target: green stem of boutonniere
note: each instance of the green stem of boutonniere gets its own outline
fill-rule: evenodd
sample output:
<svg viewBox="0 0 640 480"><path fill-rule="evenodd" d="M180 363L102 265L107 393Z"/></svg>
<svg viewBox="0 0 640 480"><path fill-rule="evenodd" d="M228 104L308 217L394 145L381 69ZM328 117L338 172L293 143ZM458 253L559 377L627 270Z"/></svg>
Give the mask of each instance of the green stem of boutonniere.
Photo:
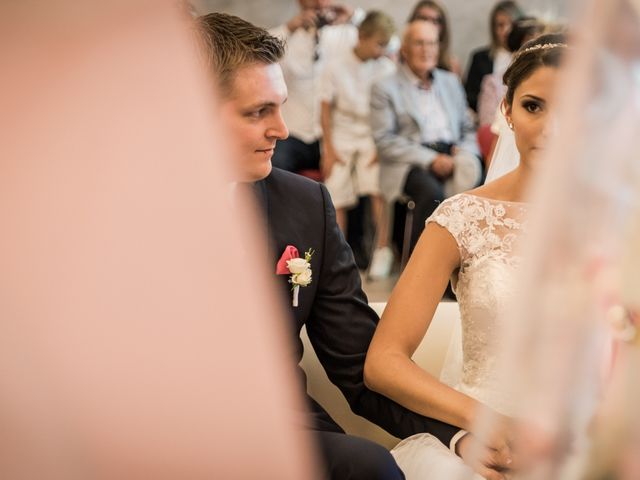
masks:
<svg viewBox="0 0 640 480"><path fill-rule="evenodd" d="M305 252L305 260L310 263L312 255L316 252L311 248Z"/></svg>

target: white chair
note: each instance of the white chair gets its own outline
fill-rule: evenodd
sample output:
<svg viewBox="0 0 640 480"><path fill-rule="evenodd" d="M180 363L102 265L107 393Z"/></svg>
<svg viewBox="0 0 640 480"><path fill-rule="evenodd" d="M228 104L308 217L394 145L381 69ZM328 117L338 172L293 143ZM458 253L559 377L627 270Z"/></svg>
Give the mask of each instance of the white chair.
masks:
<svg viewBox="0 0 640 480"><path fill-rule="evenodd" d="M399 440L367 420L353 413L338 388L331 384L324 371L303 328L301 335L304 346L304 354L301 364L307 375L308 389L310 395L320 403L347 433L367 438L391 449ZM438 306L426 335L414 354L413 359L416 363L435 376L439 377L449 346L452 334L459 325L460 317L457 302L441 302ZM372 303L371 306L380 316L387 303Z"/></svg>

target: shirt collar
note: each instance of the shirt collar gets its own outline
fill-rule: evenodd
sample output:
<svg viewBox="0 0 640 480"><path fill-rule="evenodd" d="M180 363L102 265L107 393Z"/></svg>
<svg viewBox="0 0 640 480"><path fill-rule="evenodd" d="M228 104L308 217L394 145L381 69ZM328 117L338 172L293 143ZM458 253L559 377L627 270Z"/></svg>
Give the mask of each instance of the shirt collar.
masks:
<svg viewBox="0 0 640 480"><path fill-rule="evenodd" d="M402 68L404 69L405 74L409 79L412 85L422 90L427 90L426 86L425 81L417 76L406 64L402 64ZM432 86L434 76L433 71L429 71L427 75L428 79L431 80L431 84Z"/></svg>

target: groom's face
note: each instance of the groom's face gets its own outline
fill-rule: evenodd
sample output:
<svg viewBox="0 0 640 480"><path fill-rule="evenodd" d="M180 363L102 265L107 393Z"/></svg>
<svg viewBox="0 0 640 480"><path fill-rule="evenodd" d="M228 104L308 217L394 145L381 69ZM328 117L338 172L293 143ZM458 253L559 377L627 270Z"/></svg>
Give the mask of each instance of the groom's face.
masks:
<svg viewBox="0 0 640 480"><path fill-rule="evenodd" d="M278 64L252 64L240 68L233 78L229 92L221 101L221 113L237 170L236 180L243 182L252 182L266 178L272 169L271 160L277 140L288 138L288 131L281 114L281 107L287 97L287 90L281 68Z"/></svg>

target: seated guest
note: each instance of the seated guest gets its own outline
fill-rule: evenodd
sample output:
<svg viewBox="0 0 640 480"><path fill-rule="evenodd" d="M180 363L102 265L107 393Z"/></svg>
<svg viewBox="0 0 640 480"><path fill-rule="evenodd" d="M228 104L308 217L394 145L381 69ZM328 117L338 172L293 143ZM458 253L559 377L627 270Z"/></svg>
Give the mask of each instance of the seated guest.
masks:
<svg viewBox="0 0 640 480"><path fill-rule="evenodd" d="M376 248L373 253L369 274L372 279L385 278L390 274L394 256L388 245L388 228L385 210L379 187L379 165L369 122L370 90L372 83L393 73L395 69L393 62L382 55L395 29L393 21L388 15L378 11L370 11L359 27L359 39L355 47L328 59L321 81L321 122L323 129L323 152L321 162L325 183L336 209L338 225L346 236L347 218L347 209L356 205L360 196L370 196L375 225L378 230Z"/></svg>
<svg viewBox="0 0 640 480"><path fill-rule="evenodd" d="M409 17L408 24L419 19L429 21L438 27L440 46L438 58L438 68L450 71L461 77L462 71L459 60L450 53L450 29L447 15L444 6L435 0L420 0L415 5Z"/></svg>
<svg viewBox="0 0 640 480"><path fill-rule="evenodd" d="M553 33L554 29L549 26L549 27L541 20L532 16L525 16L514 22L507 38L507 49L513 54L525 43L535 38L543 33ZM557 31L560 32L562 29L558 27Z"/></svg>
<svg viewBox="0 0 640 480"><path fill-rule="evenodd" d="M338 227L333 206L326 188L322 184L270 166L276 140L284 139L289 135L280 110L287 97L287 89L279 62L284 52L284 44L264 30L236 17L219 13L212 13L200 18L199 23L222 98L218 113L223 117L229 142L236 155L238 190L252 192L262 208L273 256L267 260L276 272L283 299L289 307L290 318L283 319L296 347L296 355L291 357L292 366L298 364L303 355L299 334L304 325L316 353L330 380L341 390L354 412L374 422L394 435L403 438L419 432L430 432L446 445L459 438L458 429L415 413L366 388L362 377L366 353L379 318L368 305L353 256ZM371 480L404 478L387 449L370 441L347 434L314 399L307 395L310 416L308 427L314 432L326 478Z"/></svg>
<svg viewBox="0 0 640 480"><path fill-rule="evenodd" d="M321 179L320 165L321 149L320 100L319 81L327 61L349 50L355 46L358 36L356 25L365 17L362 9L354 9L338 0L289 0L297 5L297 12L285 23L273 28L268 32L284 41L288 45L283 58L280 63L288 89L288 100L281 108L291 136L277 142L272 161L274 166L285 170L303 174L317 180ZM350 210L348 215L350 220L348 240L354 251L358 265L362 268L366 268L367 258L363 244L364 232L362 203L356 208Z"/></svg>
<svg viewBox="0 0 640 480"><path fill-rule="evenodd" d="M502 84L502 77L511 60L511 51L507 45L507 38L514 22L524 14L516 2L509 0L497 2L491 11L489 24L491 35L491 45L475 50L472 55L465 83L465 89L469 105L473 110L478 111L478 97L480 93L482 81L486 75L495 74L495 77L500 79L499 85ZM501 99L489 110L495 110Z"/></svg>
<svg viewBox="0 0 640 480"><path fill-rule="evenodd" d="M371 94L371 117L372 129L380 160L381 188L383 195L390 201L397 199L403 193L411 197L416 204L411 241L411 249L415 245L424 227L425 221L441 201L450 196L476 186L481 179L481 165L478 157L479 151L472 119L468 111L463 88L455 74L436 68L439 49L438 28L426 20L417 20L410 23L406 28L401 47L402 65L394 75L382 80L374 85Z"/></svg>
<svg viewBox="0 0 640 480"><path fill-rule="evenodd" d="M290 136L277 142L273 160L274 166L289 171L295 172L319 169L321 128L320 123L320 102L318 86L326 60L353 47L357 40L357 30L352 23L362 19L362 11L328 0L298 0L299 11L286 23L272 29L268 32L286 42L287 49L281 62L282 69L289 92L288 102L281 109L290 131Z"/></svg>

